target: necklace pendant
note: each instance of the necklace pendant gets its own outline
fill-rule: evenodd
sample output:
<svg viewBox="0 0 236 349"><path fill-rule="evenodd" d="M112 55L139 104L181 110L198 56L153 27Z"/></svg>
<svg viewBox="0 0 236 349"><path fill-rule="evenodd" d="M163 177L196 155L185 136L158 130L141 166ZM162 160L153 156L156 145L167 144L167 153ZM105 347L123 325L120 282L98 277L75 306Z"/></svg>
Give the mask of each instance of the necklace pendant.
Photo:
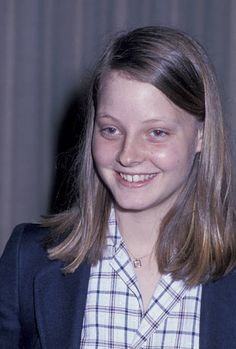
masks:
<svg viewBox="0 0 236 349"><path fill-rule="evenodd" d="M140 268L142 266L141 259L135 259L134 258L133 263L134 268Z"/></svg>

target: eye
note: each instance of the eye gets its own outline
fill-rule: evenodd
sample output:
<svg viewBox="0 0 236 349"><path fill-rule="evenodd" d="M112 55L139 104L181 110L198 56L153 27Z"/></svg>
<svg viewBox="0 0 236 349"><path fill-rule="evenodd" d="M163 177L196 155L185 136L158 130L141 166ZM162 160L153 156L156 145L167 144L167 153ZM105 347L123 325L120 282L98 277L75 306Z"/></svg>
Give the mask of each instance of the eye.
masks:
<svg viewBox="0 0 236 349"><path fill-rule="evenodd" d="M168 132L164 130L160 129L154 129L153 131L152 129L150 133L148 133L152 136L150 137L157 138L163 138L168 135Z"/></svg>
<svg viewBox="0 0 236 349"><path fill-rule="evenodd" d="M100 130L101 133L103 137L108 138L113 138L119 135L120 135L120 134L119 130L115 127L111 126L106 126L108 127L102 127Z"/></svg>

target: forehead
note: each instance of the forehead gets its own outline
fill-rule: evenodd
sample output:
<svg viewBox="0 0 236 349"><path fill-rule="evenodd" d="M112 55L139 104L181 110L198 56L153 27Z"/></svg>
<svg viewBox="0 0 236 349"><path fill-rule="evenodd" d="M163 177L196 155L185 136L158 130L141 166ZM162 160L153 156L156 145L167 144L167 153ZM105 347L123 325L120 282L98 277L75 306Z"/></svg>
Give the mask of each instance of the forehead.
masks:
<svg viewBox="0 0 236 349"><path fill-rule="evenodd" d="M131 118L133 122L139 120L143 122L154 119L159 120L178 123L182 123L186 122L191 124L195 122L196 119L190 114L176 106L173 102L158 89L154 86L148 83L141 82L134 79L122 72L113 71L108 73L102 78L97 98L97 116L106 115L112 116L119 119L123 119L127 121Z"/></svg>
<svg viewBox="0 0 236 349"><path fill-rule="evenodd" d="M157 99L162 100L172 108L179 108L173 103L157 88L150 83L142 82L132 77L125 72L121 71L111 71L103 75L101 80L97 96L97 101L101 104L110 104L117 100L123 100L123 102L128 101L131 105L134 100L145 100L152 102L159 100Z"/></svg>

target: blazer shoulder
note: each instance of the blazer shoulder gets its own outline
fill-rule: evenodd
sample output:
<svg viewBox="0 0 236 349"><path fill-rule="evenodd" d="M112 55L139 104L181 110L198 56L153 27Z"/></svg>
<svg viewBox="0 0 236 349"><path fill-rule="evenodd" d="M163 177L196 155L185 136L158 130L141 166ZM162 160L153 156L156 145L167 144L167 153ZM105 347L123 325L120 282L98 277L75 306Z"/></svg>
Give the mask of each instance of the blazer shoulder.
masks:
<svg viewBox="0 0 236 349"><path fill-rule="evenodd" d="M16 226L13 231L8 242L1 258L1 263L5 263L5 266L12 264L13 260L15 263L19 262L22 270L24 270L24 266L28 271L29 268L39 270L41 266L49 263L45 246L45 241L49 234L49 229L43 227L39 224L22 223Z"/></svg>
<svg viewBox="0 0 236 349"><path fill-rule="evenodd" d="M209 292L214 294L219 292L220 294L222 291L229 292L234 292L235 294L236 280L236 267L224 276L215 281L211 281L203 285L203 292L205 293Z"/></svg>
<svg viewBox="0 0 236 349"><path fill-rule="evenodd" d="M10 240L17 241L21 241L28 243L36 244L42 239L46 238L49 233L49 229L42 227L40 224L36 223L21 223L14 228L12 234L10 238Z"/></svg>
<svg viewBox="0 0 236 349"><path fill-rule="evenodd" d="M234 308L236 316L236 267L229 272L229 273L217 280L209 282L203 285L202 294L202 308L209 308L211 304L214 309L217 303L217 307L222 305L224 309L224 313L227 309L231 314L232 308Z"/></svg>

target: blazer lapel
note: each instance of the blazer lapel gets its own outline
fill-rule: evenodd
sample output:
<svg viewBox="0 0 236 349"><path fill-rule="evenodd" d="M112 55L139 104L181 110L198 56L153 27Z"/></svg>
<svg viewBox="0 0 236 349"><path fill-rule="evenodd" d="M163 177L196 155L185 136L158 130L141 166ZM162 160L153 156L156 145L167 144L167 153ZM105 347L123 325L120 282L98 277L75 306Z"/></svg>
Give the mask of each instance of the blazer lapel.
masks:
<svg viewBox="0 0 236 349"><path fill-rule="evenodd" d="M63 275L60 269L62 266L61 262L53 262L46 270L42 271L36 276L34 284L35 307L36 319L40 339L42 348L74 348L78 349L80 344L81 332L82 328L84 311L85 308L90 268L85 262L72 274Z"/></svg>

